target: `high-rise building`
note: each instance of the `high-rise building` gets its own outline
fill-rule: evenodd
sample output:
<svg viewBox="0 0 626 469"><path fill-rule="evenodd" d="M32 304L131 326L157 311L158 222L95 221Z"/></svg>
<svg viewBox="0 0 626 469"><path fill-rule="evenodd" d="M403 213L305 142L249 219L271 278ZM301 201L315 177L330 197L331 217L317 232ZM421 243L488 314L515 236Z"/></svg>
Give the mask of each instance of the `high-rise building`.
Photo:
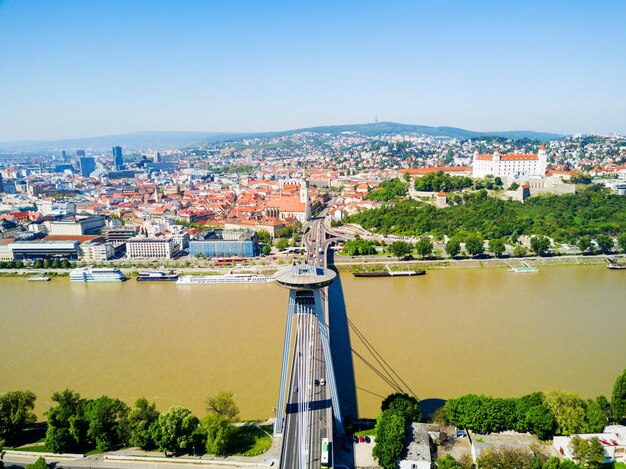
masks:
<svg viewBox="0 0 626 469"><path fill-rule="evenodd" d="M79 159L80 171L82 177L88 177L96 169L96 165L94 157L82 157Z"/></svg>
<svg viewBox="0 0 626 469"><path fill-rule="evenodd" d="M112 152L114 160L114 166L116 171L119 171L124 169L124 165L122 151L122 147L118 146L116 146L112 148Z"/></svg>
<svg viewBox="0 0 626 469"><path fill-rule="evenodd" d="M65 150L62 150L61 153L61 159L64 161L66 161L67 157L67 154Z"/></svg>
<svg viewBox="0 0 626 469"><path fill-rule="evenodd" d="M0 174L0 193L4 192L4 186L2 174Z"/></svg>
<svg viewBox="0 0 626 469"><path fill-rule="evenodd" d="M80 158L85 156L85 151L81 149L77 150L76 151L76 156Z"/></svg>

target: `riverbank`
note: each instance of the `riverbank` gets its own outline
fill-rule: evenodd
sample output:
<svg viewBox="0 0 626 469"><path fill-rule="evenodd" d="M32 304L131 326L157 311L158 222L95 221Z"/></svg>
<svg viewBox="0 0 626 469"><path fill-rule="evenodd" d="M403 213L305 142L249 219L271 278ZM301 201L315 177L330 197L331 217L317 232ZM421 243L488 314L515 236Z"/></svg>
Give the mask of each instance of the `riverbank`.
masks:
<svg viewBox="0 0 626 469"><path fill-rule="evenodd" d="M410 270L414 269L421 270L494 268L505 268L522 265L522 261L534 266L585 265L593 265L606 264L607 255L598 255L582 256L571 256L534 257L516 258L478 258L456 259L434 259L401 261L390 258L383 260L359 260L356 256L347 261L337 262L333 265L339 272L357 272L383 270L387 264L395 270ZM609 256L622 262L626 261L626 254Z"/></svg>
<svg viewBox="0 0 626 469"><path fill-rule="evenodd" d="M622 263L626 263L626 254L614 254L612 255L575 255L540 257L510 258L493 258L489 257L456 259L444 258L402 261L392 257L361 258L354 256L349 258L341 257L335 257L334 267L340 272L356 272L384 270L386 264L397 270L426 270L507 267L521 265L523 261L537 266L580 265L591 265L606 264L607 256L616 259ZM256 273L263 275L271 275L288 264L283 263L266 265L225 267L220 268L195 266L179 267L166 267L167 270L172 269L182 275L222 275L231 271ZM0 277L27 277L36 276L67 277L72 269L1 269ZM140 271L153 270L142 266L119 267L124 274L131 278L137 276ZM117 267L111 263L106 267Z"/></svg>

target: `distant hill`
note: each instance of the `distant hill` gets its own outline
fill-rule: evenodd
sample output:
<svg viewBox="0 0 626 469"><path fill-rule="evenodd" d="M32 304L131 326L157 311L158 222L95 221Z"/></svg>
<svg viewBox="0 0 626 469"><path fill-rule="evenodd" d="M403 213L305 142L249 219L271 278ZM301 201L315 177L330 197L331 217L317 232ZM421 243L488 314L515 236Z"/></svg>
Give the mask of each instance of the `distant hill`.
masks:
<svg viewBox="0 0 626 469"><path fill-rule="evenodd" d="M0 151L21 152L64 150L72 151L76 149L109 149L114 146L120 146L131 149L171 149L203 144L207 142L223 140L239 134L234 134L221 132L188 132L184 131L174 132L145 131L123 134L71 139L53 140L19 141L0 142Z"/></svg>
<svg viewBox="0 0 626 469"><path fill-rule="evenodd" d="M63 150L88 149L102 150L118 145L124 148L141 150L150 149L166 149L181 148L223 141L232 141L244 138L271 138L291 135L302 132L337 135L342 133L353 132L368 136L408 133L464 139L493 136L517 139L526 138L541 141L547 141L563 138L563 135L550 133L527 131L506 131L478 132L452 127L436 127L385 122L364 124L323 126L297 129L275 132L235 132L231 133L221 132L167 132L151 131L74 139L0 142L0 151L14 152L57 151Z"/></svg>
<svg viewBox="0 0 626 469"><path fill-rule="evenodd" d="M465 139L492 136L517 139L526 138L541 141L557 140L564 137L564 135L551 133L528 131L500 131L478 132L452 127L437 127L387 122L346 125L321 126L276 132L270 132L243 134L245 138L263 137L268 138L284 136L302 132L309 132L321 134L330 134L335 135L348 132L353 132L369 136L403 133L412 133L425 135ZM231 140L227 136L226 141Z"/></svg>

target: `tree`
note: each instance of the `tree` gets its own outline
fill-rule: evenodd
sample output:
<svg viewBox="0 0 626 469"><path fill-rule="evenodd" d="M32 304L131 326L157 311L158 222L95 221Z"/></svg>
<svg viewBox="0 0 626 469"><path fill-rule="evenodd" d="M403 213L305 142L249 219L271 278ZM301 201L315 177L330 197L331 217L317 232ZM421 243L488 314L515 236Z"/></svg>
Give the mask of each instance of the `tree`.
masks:
<svg viewBox="0 0 626 469"><path fill-rule="evenodd" d="M599 469L604 465L605 459L605 455L603 445L596 436L588 440L581 439L579 435L574 435L570 441L569 447L572 452L573 458L577 463L591 469Z"/></svg>
<svg viewBox="0 0 626 469"><path fill-rule="evenodd" d="M478 255L484 253L484 240L482 236L478 233L470 233L465 236L465 247L468 253L472 256Z"/></svg>
<svg viewBox="0 0 626 469"><path fill-rule="evenodd" d="M406 437L406 428L405 421L402 416L395 413L389 409L382 412L377 419L376 426L376 444L371 452L373 456L384 469L395 469L398 461L404 448Z"/></svg>
<svg viewBox="0 0 626 469"><path fill-rule="evenodd" d="M505 244L503 240L499 238L494 238L490 240L489 241L489 251L491 251L497 257L498 257L505 252Z"/></svg>
<svg viewBox="0 0 626 469"><path fill-rule="evenodd" d="M556 421L556 434L563 435L568 435L576 433L584 433L587 429L585 401L575 394L565 392L558 390L553 390L544 394L544 401Z"/></svg>
<svg viewBox="0 0 626 469"><path fill-rule="evenodd" d="M225 418L219 415L208 415L202 422L202 430L206 437L206 449L207 453L214 454L222 456L227 454L232 438L232 428L229 421Z"/></svg>
<svg viewBox="0 0 626 469"><path fill-rule="evenodd" d="M626 418L626 369L617 377L613 387L611 400L611 404L613 419L618 422L625 418Z"/></svg>
<svg viewBox="0 0 626 469"><path fill-rule="evenodd" d="M49 467L44 457L40 457L34 462L36 463L26 465L26 469L48 469Z"/></svg>
<svg viewBox="0 0 626 469"><path fill-rule="evenodd" d="M94 442L97 450L102 451L112 448L123 443L125 439L124 428L123 426L129 411L128 405L118 399L112 399L107 396L103 396L89 402L85 408L85 417L88 422L87 436L89 440Z"/></svg>
<svg viewBox="0 0 626 469"><path fill-rule="evenodd" d="M406 256L410 254L413 250L413 244L401 241L397 241L389 245L389 250L391 254L397 257L401 258Z"/></svg>
<svg viewBox="0 0 626 469"><path fill-rule="evenodd" d="M32 424L36 422L36 417L33 412L36 396L32 391L15 391L0 395L0 438L10 442L16 438L24 426Z"/></svg>
<svg viewBox="0 0 626 469"><path fill-rule="evenodd" d="M395 413L402 416L407 424L420 421L422 417L418 399L405 393L393 393L384 399L381 404L381 410L383 411L390 410Z"/></svg>
<svg viewBox="0 0 626 469"><path fill-rule="evenodd" d="M602 444L597 437L593 437L588 441L588 445L586 457L586 467L590 469L598 469L604 466L606 458L603 445Z"/></svg>
<svg viewBox="0 0 626 469"><path fill-rule="evenodd" d="M416 252L424 258L431 254L433 250L433 245L429 238L424 237L419 240L416 244Z"/></svg>
<svg viewBox="0 0 626 469"><path fill-rule="evenodd" d="M265 244L264 246L263 244L262 251L261 249L263 255L266 256L270 254L271 252L271 245L267 244Z"/></svg>
<svg viewBox="0 0 626 469"><path fill-rule="evenodd" d="M599 234L596 238L596 242L598 245L603 254L607 254L613 250L614 243L612 238L608 236L603 234Z"/></svg>
<svg viewBox="0 0 626 469"><path fill-rule="evenodd" d="M456 256L460 253L461 249L461 244L459 238L452 236L448 241L445 246L445 250L448 255L452 257Z"/></svg>
<svg viewBox="0 0 626 469"><path fill-rule="evenodd" d="M447 455L443 457L436 460L436 465L437 469L461 469L462 466L450 455L448 453Z"/></svg>
<svg viewBox="0 0 626 469"><path fill-rule="evenodd" d="M148 449L154 447L154 442L150 433L150 428L157 420L159 415L155 403L149 404L147 400L142 397L135 402L135 407L130 410L127 419L127 438L130 445L139 447L144 449Z"/></svg>
<svg viewBox="0 0 626 469"><path fill-rule="evenodd" d="M521 257L526 256L527 252L526 248L522 245L517 243L514 247L512 254L515 257Z"/></svg>
<svg viewBox="0 0 626 469"><path fill-rule="evenodd" d="M535 456L531 452L516 448L507 447L503 447L496 449L489 447L477 458L478 467L482 469L500 469L505 468L528 469L533 469L535 460Z"/></svg>
<svg viewBox="0 0 626 469"><path fill-rule="evenodd" d="M344 242L343 247L345 252L350 256L367 255L376 254L376 249L371 241L359 239L355 239Z"/></svg>
<svg viewBox="0 0 626 469"><path fill-rule="evenodd" d="M276 248L280 251L281 251L287 248L288 244L288 241L284 238L280 238L276 243Z"/></svg>
<svg viewBox="0 0 626 469"><path fill-rule="evenodd" d="M548 408L543 405L538 405L530 408L525 415L525 424L530 432L536 434L539 439L544 440L550 439L554 435L555 422L553 417Z"/></svg>
<svg viewBox="0 0 626 469"><path fill-rule="evenodd" d="M167 451L172 452L188 448L193 441L194 432L199 424L198 420L188 409L180 407L172 407L167 411L159 415L158 419L152 426L151 431L151 435L159 450L164 452L167 457Z"/></svg>
<svg viewBox="0 0 626 469"><path fill-rule="evenodd" d="M46 433L46 446L51 452L58 453L80 451L87 446L87 431L88 423L84 417L85 405L88 402L81 398L79 393L67 389L61 392L55 392L50 399L58 404L51 408L47 414L48 427Z"/></svg>
<svg viewBox="0 0 626 469"><path fill-rule="evenodd" d="M621 249L621 250L626 252L626 233L621 233L617 238L618 244Z"/></svg>
<svg viewBox="0 0 626 469"><path fill-rule="evenodd" d="M236 419L239 413L239 409L234 400L232 392L220 391L214 396L209 397L206 402L208 414L219 416L226 419L227 421L231 422Z"/></svg>
<svg viewBox="0 0 626 469"><path fill-rule="evenodd" d="M602 432L604 428L608 422L607 416L601 406L599 402L592 400L588 400L586 404L586 418L588 425L587 431L593 433L597 433Z"/></svg>
<svg viewBox="0 0 626 469"><path fill-rule="evenodd" d="M271 236L269 232L264 229L260 229L262 230L257 231L257 235L259 242L263 243L267 243L271 240Z"/></svg>
<svg viewBox="0 0 626 469"><path fill-rule="evenodd" d="M407 172L406 171L403 175L403 180L408 183L410 183L411 177L410 179L410 174Z"/></svg>
<svg viewBox="0 0 626 469"><path fill-rule="evenodd" d="M591 249L591 237L589 236L583 236L578 239L576 244L581 253L585 253L587 251Z"/></svg>
<svg viewBox="0 0 626 469"><path fill-rule="evenodd" d="M518 183L516 182L512 182L508 189L510 191L514 191L518 189L520 187Z"/></svg>
<svg viewBox="0 0 626 469"><path fill-rule="evenodd" d="M547 237L543 236L533 236L530 241L531 243L531 249L539 256L543 256L549 251L550 247L550 241Z"/></svg>

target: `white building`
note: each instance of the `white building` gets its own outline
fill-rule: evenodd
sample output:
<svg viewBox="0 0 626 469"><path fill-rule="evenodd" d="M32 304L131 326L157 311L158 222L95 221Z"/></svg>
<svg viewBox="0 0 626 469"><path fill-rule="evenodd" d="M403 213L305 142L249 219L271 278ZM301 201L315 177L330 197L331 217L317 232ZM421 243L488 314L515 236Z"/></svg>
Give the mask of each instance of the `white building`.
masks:
<svg viewBox="0 0 626 469"><path fill-rule="evenodd" d="M500 154L498 150L491 154L479 154L478 149L475 150L472 166L472 177L478 178L482 178L488 175L511 178L528 177L544 177L547 169L547 152L544 145L541 145L538 154L521 154L517 153L507 154Z"/></svg>
<svg viewBox="0 0 626 469"><path fill-rule="evenodd" d="M179 251L179 244L173 237L153 238L147 238L137 237L128 239L126 243L126 254L127 258L171 259L177 255Z"/></svg>
<svg viewBox="0 0 626 469"><path fill-rule="evenodd" d="M598 438L604 449L606 463L617 462L626 463L626 427L621 425L613 425L605 427L603 433L593 434L579 434L578 436L583 440L587 441L593 438ZM571 439L574 435L569 436L555 436L553 440L553 448L567 459L573 460L573 455L570 446Z"/></svg>
<svg viewBox="0 0 626 469"><path fill-rule="evenodd" d="M86 261L100 262L108 260L114 257L115 251L113 244L110 242L99 243L85 242L80 247L81 258Z"/></svg>
<svg viewBox="0 0 626 469"><path fill-rule="evenodd" d="M97 216L70 216L57 220L44 222L50 235L68 235L79 236L99 233L105 225L105 216L95 215Z"/></svg>

